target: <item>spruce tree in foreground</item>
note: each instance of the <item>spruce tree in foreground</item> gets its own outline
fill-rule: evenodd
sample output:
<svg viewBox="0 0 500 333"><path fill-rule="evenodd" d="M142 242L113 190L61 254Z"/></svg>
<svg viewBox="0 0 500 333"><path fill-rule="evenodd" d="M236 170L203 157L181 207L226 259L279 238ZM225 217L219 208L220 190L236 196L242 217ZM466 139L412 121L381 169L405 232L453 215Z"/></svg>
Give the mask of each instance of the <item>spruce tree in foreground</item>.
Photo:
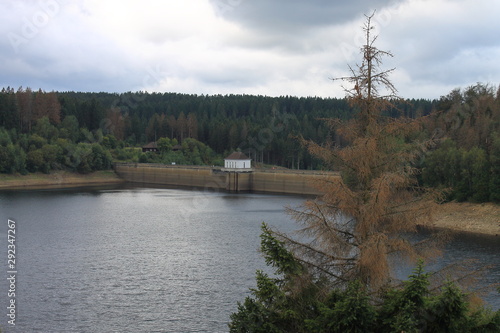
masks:
<svg viewBox="0 0 500 333"><path fill-rule="evenodd" d="M387 333L439 333L443 332L464 333L495 333L500 331L500 311L494 312L469 304L466 295L452 282L447 282L439 289L430 288L430 281L432 274L424 271L423 261L419 261L413 273L408 280L396 287L388 287L376 295L372 294L359 280L354 280L336 288L330 288L327 281L313 278L306 267L286 248L286 244L275 237L274 233L267 225L262 224L261 248L267 264L275 269L273 277L259 270L256 275L257 286L243 303L239 303L237 311L231 315L230 333L271 333L275 332L290 333L322 333L326 332L337 333Z"/></svg>

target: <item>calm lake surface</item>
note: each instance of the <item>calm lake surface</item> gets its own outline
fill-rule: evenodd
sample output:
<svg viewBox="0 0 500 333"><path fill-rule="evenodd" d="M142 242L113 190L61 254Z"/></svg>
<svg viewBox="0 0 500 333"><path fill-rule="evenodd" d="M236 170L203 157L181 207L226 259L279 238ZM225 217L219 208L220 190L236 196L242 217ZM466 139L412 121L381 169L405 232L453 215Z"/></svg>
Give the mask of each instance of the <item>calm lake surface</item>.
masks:
<svg viewBox="0 0 500 333"><path fill-rule="evenodd" d="M5 332L226 332L230 313L236 311L236 303L249 294L248 289L255 286L255 270L267 268L258 250L261 221L265 221L271 225L288 232L295 230L297 225L284 213L284 206L297 206L305 200L301 197L276 195L213 193L176 189L129 188L121 189L69 191L0 192L0 244L4 258L2 267L7 277L7 219L16 220L16 327L7 324L8 288L7 278L0 279L0 309L4 309L0 317L0 329ZM480 262L497 265L487 275L484 283L500 282L500 239L492 237L461 236L448 246L444 261L476 257ZM493 293L486 299L494 309L500 308L498 296Z"/></svg>

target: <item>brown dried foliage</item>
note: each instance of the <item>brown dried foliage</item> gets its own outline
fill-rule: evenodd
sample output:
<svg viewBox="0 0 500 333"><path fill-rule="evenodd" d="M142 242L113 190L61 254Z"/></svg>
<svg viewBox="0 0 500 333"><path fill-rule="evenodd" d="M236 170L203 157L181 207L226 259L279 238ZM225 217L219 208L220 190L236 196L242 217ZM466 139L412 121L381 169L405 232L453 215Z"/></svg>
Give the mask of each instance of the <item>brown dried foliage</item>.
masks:
<svg viewBox="0 0 500 333"><path fill-rule="evenodd" d="M22 131L30 132L36 121L47 116L51 123L55 124L59 124L61 120L60 116L61 106L55 92L46 93L40 89L38 92L33 92L29 87L24 90L20 87L16 94L17 98L17 104L20 116L21 125Z"/></svg>
<svg viewBox="0 0 500 333"><path fill-rule="evenodd" d="M415 179L414 161L427 149L427 143L410 141L411 134L421 129L422 124L418 121L402 118L396 120L383 118L380 113L391 104L389 100L395 98L396 89L388 79L390 71L378 71L382 56L392 56L389 52L381 51L374 47L375 38L371 37L371 15L365 23L366 43L361 49L363 61L355 70L351 68L352 76L339 79L353 84L353 88L345 90L350 102L358 111L354 120L344 123L338 120L326 120L327 124L349 143L344 147L331 142L324 145L305 140L301 140L311 154L321 159L328 165L341 171L341 177L319 179L316 185L325 194L318 200L309 200L299 209L289 209L289 213L303 226L301 231L305 240L298 241L284 234L276 235L285 240L297 258L318 275L332 278L332 282L341 284L352 279L361 279L371 290L376 290L389 281L391 256L397 255L412 260L422 256L427 257L436 251L429 251L437 241L428 240L413 244L407 235L416 232L419 225L427 225L431 220L431 214L437 194L420 188ZM381 90L389 93L382 97Z"/></svg>

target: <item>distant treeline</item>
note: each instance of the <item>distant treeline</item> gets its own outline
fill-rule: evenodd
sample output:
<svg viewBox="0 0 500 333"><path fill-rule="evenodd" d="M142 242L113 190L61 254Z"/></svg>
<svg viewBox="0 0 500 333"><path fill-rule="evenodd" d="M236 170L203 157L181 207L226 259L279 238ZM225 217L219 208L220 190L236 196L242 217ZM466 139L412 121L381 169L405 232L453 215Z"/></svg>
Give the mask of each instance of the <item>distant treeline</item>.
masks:
<svg viewBox="0 0 500 333"><path fill-rule="evenodd" d="M422 170L422 180L425 185L447 189L448 199L454 199L460 201L470 200L478 202L492 201L500 202L500 88L496 89L491 86L479 84L462 91L458 89L443 97L437 103L435 112L426 121L426 134L439 140L437 146L426 155L421 166Z"/></svg>
<svg viewBox="0 0 500 333"><path fill-rule="evenodd" d="M193 95L173 93L161 93L131 92L119 94L111 93L49 92L40 90L3 88L0 94L0 172L20 172L47 171L57 168L68 168L82 172L110 167L112 159L168 163L172 161L190 164L218 164L226 154L238 149L248 154L254 162L300 169L324 169L320 161L313 158L297 140L298 136L321 143L333 142L342 145L342 138L325 123L324 118L350 119L356 112L345 99L310 97L274 97L247 95ZM456 90L438 100L415 99L396 102L396 108L384 112L387 117L406 116L412 118L425 117L425 127L421 135L426 138L448 139L442 147L438 144L418 166L424 171L421 178L424 183L433 186L457 188L457 179L472 174L465 159L449 159L459 171L451 175L438 173L442 163L434 163L445 150L456 149L463 155L471 151L484 157L484 165L474 168L489 176L488 194L477 195L477 189L486 187L477 185L477 177L470 176L460 188L468 190L452 191L449 198L483 200L487 197L497 200L494 189L500 187L490 182L498 172L497 142L500 130L500 104L498 92L488 85L477 85L461 91ZM165 138L161 155L143 154L139 150L126 147L138 147ZM177 143L182 149L170 150Z"/></svg>
<svg viewBox="0 0 500 333"><path fill-rule="evenodd" d="M119 141L123 141L130 146L141 145L162 137L175 139L179 142L188 137L196 139L211 147L217 154L225 154L238 148L250 154L255 161L288 167L309 169L318 167L308 154L297 143L294 137L298 135L320 142L333 135L321 119L330 117L346 119L352 116L353 111L344 99L309 97L274 97L243 95L191 95L172 93L145 93L141 92L117 94L107 93L87 93L69 92L47 93L20 88L16 91L8 87L2 90L0 101L0 125L8 129L14 128L21 133L29 133L38 119L48 115L52 125L57 125L69 116L75 116L79 128L85 128L92 133L101 128L103 135L111 134ZM426 100L412 100L401 104L404 114L412 116L429 114L433 108L434 102ZM55 96L59 98L48 107L40 107L38 101Z"/></svg>

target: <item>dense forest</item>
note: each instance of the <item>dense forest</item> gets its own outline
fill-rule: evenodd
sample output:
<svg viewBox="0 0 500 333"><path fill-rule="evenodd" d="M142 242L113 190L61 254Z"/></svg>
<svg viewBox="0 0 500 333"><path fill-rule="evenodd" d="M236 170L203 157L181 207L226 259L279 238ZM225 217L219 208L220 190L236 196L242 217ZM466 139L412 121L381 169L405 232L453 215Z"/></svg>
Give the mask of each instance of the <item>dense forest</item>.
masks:
<svg viewBox="0 0 500 333"><path fill-rule="evenodd" d="M447 189L448 199L454 199L460 201L471 200L477 202L493 201L500 202L500 89L495 90L493 86L478 84L461 91L457 89L440 99L436 105L436 109L429 118L426 126L427 134L436 139L436 146L428 153L420 166L422 170L422 180L425 185Z"/></svg>
<svg viewBox="0 0 500 333"><path fill-rule="evenodd" d="M113 161L157 162L162 163L221 165L224 157L237 148L250 156L255 163L298 169L319 169L326 168L319 159L314 159L299 142L299 138L324 143L343 144L343 137L326 125L325 118L349 119L358 111L350 106L345 99L289 96L275 97L244 95L192 95L173 93L130 92L121 94L111 93L53 92L36 91L26 88L15 89L8 87L0 91L0 173L49 172L54 169L68 169L83 173L110 168ZM426 128L420 135L436 139L436 144L418 166L422 170L421 181L427 185L450 189L448 199L484 201L500 199L500 137L500 93L488 85L479 84L462 90L455 90L438 100L415 99L395 102L396 107L384 113L387 118L394 118L403 115L411 118L426 117ZM140 149L144 144L157 141L161 154L143 154Z"/></svg>

